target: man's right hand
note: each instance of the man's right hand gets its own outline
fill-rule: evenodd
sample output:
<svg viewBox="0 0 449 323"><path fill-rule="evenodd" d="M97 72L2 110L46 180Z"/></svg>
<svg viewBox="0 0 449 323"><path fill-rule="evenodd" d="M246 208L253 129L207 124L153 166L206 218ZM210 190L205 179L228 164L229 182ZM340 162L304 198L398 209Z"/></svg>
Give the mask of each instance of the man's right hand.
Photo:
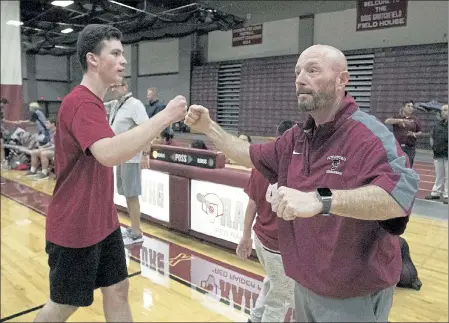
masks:
<svg viewBox="0 0 449 323"><path fill-rule="evenodd" d="M166 107L163 111L167 114L170 119L170 124L180 121L184 118L187 112L187 105L186 98L183 96L179 95L174 98L170 100Z"/></svg>
<svg viewBox="0 0 449 323"><path fill-rule="evenodd" d="M206 133L210 127L212 121L210 117L208 109L202 106L198 105L191 105L185 117L184 123L188 126L193 130L197 132Z"/></svg>
<svg viewBox="0 0 449 323"><path fill-rule="evenodd" d="M253 241L252 241L251 237L247 237L243 236L240 241L240 242L237 247L236 252L237 256L241 259L244 260L250 257L251 256L252 248Z"/></svg>

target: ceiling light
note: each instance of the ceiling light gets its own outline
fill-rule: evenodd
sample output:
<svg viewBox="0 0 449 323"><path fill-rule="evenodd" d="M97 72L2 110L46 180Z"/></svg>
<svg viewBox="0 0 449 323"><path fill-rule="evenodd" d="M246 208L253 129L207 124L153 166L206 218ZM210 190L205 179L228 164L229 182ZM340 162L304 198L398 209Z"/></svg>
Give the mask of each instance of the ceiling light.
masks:
<svg viewBox="0 0 449 323"><path fill-rule="evenodd" d="M61 30L62 31L60 32L65 34L73 32L73 29L71 28L68 28Z"/></svg>
<svg viewBox="0 0 449 323"><path fill-rule="evenodd" d="M58 1L52 1L51 4L55 6L66 7L74 3L74 1L62 1L56 0Z"/></svg>
<svg viewBox="0 0 449 323"><path fill-rule="evenodd" d="M6 22L6 24L15 26L19 26L23 25L23 22L20 21L10 20Z"/></svg>

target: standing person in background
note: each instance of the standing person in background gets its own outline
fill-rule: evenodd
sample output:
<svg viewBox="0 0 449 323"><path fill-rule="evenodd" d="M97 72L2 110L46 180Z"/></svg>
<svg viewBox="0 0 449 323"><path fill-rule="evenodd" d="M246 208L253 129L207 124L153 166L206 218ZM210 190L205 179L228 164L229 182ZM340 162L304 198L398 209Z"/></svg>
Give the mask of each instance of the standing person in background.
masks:
<svg viewBox="0 0 449 323"><path fill-rule="evenodd" d="M4 143L3 134L5 130L3 120L4 122L4 112L3 110L6 105L8 102L6 98L1 98L0 103L0 139L1 159L1 165L2 169L7 167L7 162L5 158Z"/></svg>
<svg viewBox="0 0 449 323"><path fill-rule="evenodd" d="M396 139L399 143L402 149L407 155L409 159L411 168L413 165L416 152L416 145L417 137L422 135L422 128L421 123L418 118L414 114L413 101L409 100L404 102L402 107L399 113L392 118L385 119L385 124L393 126L393 133Z"/></svg>
<svg viewBox="0 0 449 323"><path fill-rule="evenodd" d="M149 118L153 117L154 116L164 110L166 106L164 102L159 98L159 91L157 88L151 87L153 88L148 88L147 93L148 104L146 108L147 113ZM164 131L166 132L173 137L173 129L172 125L169 125Z"/></svg>
<svg viewBox="0 0 449 323"><path fill-rule="evenodd" d="M448 169L448 106L447 104L442 107L440 112L437 115L438 119L431 131L430 144L433 150L436 179L430 195L426 196L426 200L438 200L442 197L443 204L448 204L448 176L449 178Z"/></svg>
<svg viewBox="0 0 449 323"><path fill-rule="evenodd" d="M277 188L277 183L270 185L269 181L256 169L253 167L250 178L244 190L249 198L244 221L244 229L242 237L237 247L236 252L241 259L245 259L250 256L253 248L253 241L251 237L252 225L255 218L256 220L254 227L254 240L257 256L266 274L261 292L251 313L249 322L284 322L285 316L290 307L293 306L294 281L285 275L284 269L278 243L277 219L277 215L272 211L270 202L272 194ZM284 132L296 125L293 121L287 120L280 123L277 128L277 137L282 136Z"/></svg>
<svg viewBox="0 0 449 323"><path fill-rule="evenodd" d="M149 154L151 150L150 144L148 147L126 162L116 166L116 181L118 194L126 197L127 208L131 221L131 227L127 228L123 234L124 240L124 244L127 245L143 242L143 237L140 224L140 219L141 213L139 197L142 193L142 179L141 168L150 168L150 161ZM124 80L119 84L111 87L111 92L116 94L117 99L109 103L110 107L109 122L113 131L117 135L132 129L137 126L142 124L149 119L144 106L142 102L133 96L129 89L129 84Z"/></svg>
<svg viewBox="0 0 449 323"><path fill-rule="evenodd" d="M153 117L155 115L163 110L166 106L163 102L163 101L159 99L159 92L157 88L148 88L147 93L148 104L146 108L147 113L149 118Z"/></svg>

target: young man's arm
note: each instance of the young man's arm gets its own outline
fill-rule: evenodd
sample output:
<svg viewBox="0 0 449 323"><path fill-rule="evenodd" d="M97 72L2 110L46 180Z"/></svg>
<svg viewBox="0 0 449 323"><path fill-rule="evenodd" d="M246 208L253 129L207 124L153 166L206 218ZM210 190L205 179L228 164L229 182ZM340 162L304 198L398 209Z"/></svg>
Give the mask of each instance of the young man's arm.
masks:
<svg viewBox="0 0 449 323"><path fill-rule="evenodd" d="M72 129L81 146L84 151L90 150L92 154L99 162L105 166L112 167L125 162L149 146L150 142L168 125L181 119L185 116L186 110L186 102L183 96L178 96L169 102L165 110L139 126L118 135L114 136L105 117L99 113L95 114L92 112L87 116L81 111Z"/></svg>
<svg viewBox="0 0 449 323"><path fill-rule="evenodd" d="M242 237L237 247L236 252L240 259L247 259L251 255L252 249L252 239L251 237L252 227L256 214L256 205L255 200L249 199L248 204L246 210L244 222L244 228Z"/></svg>

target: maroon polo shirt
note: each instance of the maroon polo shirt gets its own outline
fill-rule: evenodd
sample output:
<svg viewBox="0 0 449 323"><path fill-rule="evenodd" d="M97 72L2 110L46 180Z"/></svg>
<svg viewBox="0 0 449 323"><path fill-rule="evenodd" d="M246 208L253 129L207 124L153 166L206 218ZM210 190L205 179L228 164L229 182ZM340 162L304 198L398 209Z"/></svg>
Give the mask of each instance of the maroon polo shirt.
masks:
<svg viewBox="0 0 449 323"><path fill-rule="evenodd" d="M404 128L402 125L396 124L393 125L393 132L397 140L400 144L404 144L411 147L415 147L417 139L413 136L408 136L409 131L416 133L421 131L422 127L419 119L414 116L409 117L405 117L398 114L393 117L396 119L406 119L414 122L410 124L406 123Z"/></svg>
<svg viewBox="0 0 449 323"><path fill-rule="evenodd" d="M313 119L309 118L302 128L298 125L289 130L276 140L265 144L254 144L250 146L250 156L255 167L273 183L306 192L314 191L319 187L328 187L332 190L349 190L359 188L365 185L377 185L390 194L406 212L407 217L386 221L388 225L384 226L382 221L371 221L355 219L332 214L328 216L318 215L311 218L298 218L292 221L278 220L279 244L286 273L288 276L319 295L332 298L347 298L361 296L396 285L399 280L402 266L398 237L387 232L384 227L401 232L405 229L418 187L418 176L408 165L405 155L392 134L385 125L374 117L361 111L352 97L347 93L344 101L332 122L316 127Z"/></svg>
<svg viewBox="0 0 449 323"><path fill-rule="evenodd" d="M278 220L277 215L272 210L271 205L266 198L267 191L270 184L268 180L258 171L256 169L252 169L250 178L244 190L248 197L255 202L257 215L255 219L255 223L253 229L255 233L264 247L272 251L279 251L278 240L277 222Z"/></svg>

